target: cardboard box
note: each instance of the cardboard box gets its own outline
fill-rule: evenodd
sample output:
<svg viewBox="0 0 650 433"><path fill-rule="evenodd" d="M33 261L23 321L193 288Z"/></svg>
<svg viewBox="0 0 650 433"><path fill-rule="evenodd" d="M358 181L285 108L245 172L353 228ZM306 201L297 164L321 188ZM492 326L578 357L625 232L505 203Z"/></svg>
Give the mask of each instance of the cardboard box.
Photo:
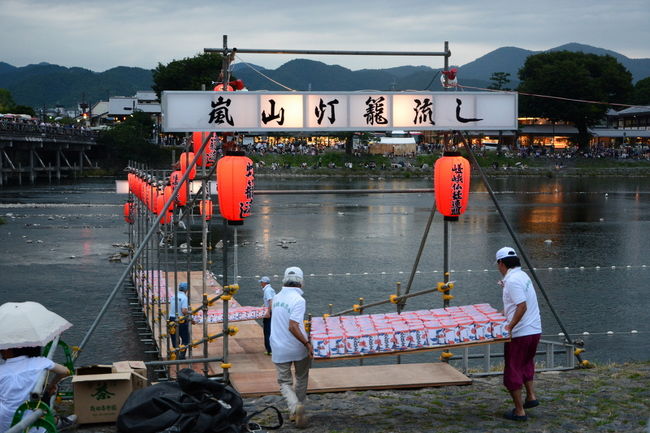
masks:
<svg viewBox="0 0 650 433"><path fill-rule="evenodd" d="M128 372L132 371L146 378L147 376L147 369L143 361L118 361L113 363L112 368L112 372L118 373L119 372Z"/></svg>
<svg viewBox="0 0 650 433"><path fill-rule="evenodd" d="M132 391L146 386L147 379L133 371L123 372L113 372L113 366L107 365L97 365L77 368L76 374L72 380L74 396L74 412L77 416L79 424L115 422L124 403Z"/></svg>

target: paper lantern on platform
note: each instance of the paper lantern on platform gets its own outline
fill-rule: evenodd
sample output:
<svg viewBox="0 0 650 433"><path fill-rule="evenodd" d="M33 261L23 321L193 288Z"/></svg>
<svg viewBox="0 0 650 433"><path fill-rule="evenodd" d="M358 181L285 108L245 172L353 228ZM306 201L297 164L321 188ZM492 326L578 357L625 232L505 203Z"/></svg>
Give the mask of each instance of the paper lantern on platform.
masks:
<svg viewBox="0 0 650 433"><path fill-rule="evenodd" d="M180 206L185 206L187 203L188 194L187 187L187 180L180 189L176 197L176 203ZM173 190L177 186L181 179L183 175L181 171L173 171L170 176L170 185Z"/></svg>
<svg viewBox="0 0 650 433"><path fill-rule="evenodd" d="M132 201L128 201L130 202L125 203L123 209L125 222L129 224L134 224L134 209L135 205Z"/></svg>
<svg viewBox="0 0 650 433"><path fill-rule="evenodd" d="M167 209L163 212L164 206L166 202L166 198L164 193L158 193L156 199L156 205L155 212L158 216L161 213L164 213L164 215L160 221L161 224L167 224L171 222L172 218L172 210L173 208L171 204Z"/></svg>
<svg viewBox="0 0 650 433"><path fill-rule="evenodd" d="M253 198L254 186L254 176L253 163L251 159L245 156L243 152L229 152L217 162L217 189L220 212L223 218L227 220L229 224L234 225L243 224L243 220L250 215Z"/></svg>
<svg viewBox="0 0 650 433"><path fill-rule="evenodd" d="M179 162L180 170L184 174L192 162L194 158L194 152L184 152L180 154ZM194 180L196 173L196 166L195 164L189 172L188 180Z"/></svg>
<svg viewBox="0 0 650 433"><path fill-rule="evenodd" d="M470 186L470 165L468 160L463 157L457 152L444 152L442 157L437 160L434 167L434 189L436 205L437 210L443 215L445 220L452 221L457 221L459 216L466 210L469 196Z"/></svg>
<svg viewBox="0 0 650 433"><path fill-rule="evenodd" d="M212 167L215 163L217 154L216 144L217 145L215 134L210 132L193 132L192 138L194 154L197 154L203 143L206 139L210 141L199 155L196 165L208 167Z"/></svg>
<svg viewBox="0 0 650 433"><path fill-rule="evenodd" d="M200 212L203 216L205 220L211 220L211 219L213 215L213 204L212 200L201 200L200 203Z"/></svg>

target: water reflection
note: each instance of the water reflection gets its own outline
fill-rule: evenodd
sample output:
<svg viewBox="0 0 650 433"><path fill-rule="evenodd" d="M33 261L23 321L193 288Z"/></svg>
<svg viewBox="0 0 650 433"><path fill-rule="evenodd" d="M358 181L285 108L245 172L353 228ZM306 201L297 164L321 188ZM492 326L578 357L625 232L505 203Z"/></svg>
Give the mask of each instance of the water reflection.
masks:
<svg viewBox="0 0 650 433"><path fill-rule="evenodd" d="M507 217L528 254L549 297L570 332L589 331L588 359L607 361L615 350L630 359L649 359L647 307L650 302L650 264L645 246L650 243L649 179L590 179L572 178L552 179L504 177L493 179L492 186ZM261 301L256 275L281 275L286 266L299 265L307 274L305 290L310 313L326 313L331 302L335 311L348 308L362 297L368 302L384 299L396 290L396 282L406 285L433 202L433 195L423 194L273 195L255 197L254 214L238 229L240 289L237 298L243 305L259 305ZM4 192L0 201L0 216L10 212L16 216L0 228L0 301L42 299L75 325L67 339L78 344L124 267L106 260L115 250L112 244L127 241L121 210L124 197L113 194L111 184L83 184L73 190L69 187L35 188ZM500 277L494 266L494 252L504 245L514 245L484 186L474 179L468 212L456 223L450 225L450 263L456 283L454 305L487 302L500 307L502 294L496 282ZM125 296L111 305L108 316L87 348L84 361L104 362L116 358L143 357ZM372 180L320 179L279 180L258 178L258 189L430 188L431 179ZM441 216L435 215L412 290L423 290L442 280L443 250L443 226ZM408 309L439 307L443 303L438 295L428 295L408 302ZM554 335L560 330L540 295L545 334ZM212 251L213 272L223 273L220 250ZM213 244L221 239L223 226L220 222L211 222ZM84 297L83 309L71 308L72 301ZM615 338L599 337L592 334L614 330ZM201 263L200 250L194 249L191 262ZM228 275L233 274L231 249ZM632 328L642 332L635 337L629 333ZM272 282L277 289L281 286L279 277ZM393 306L384 306L375 311L389 311ZM280 240L292 240L282 247Z"/></svg>

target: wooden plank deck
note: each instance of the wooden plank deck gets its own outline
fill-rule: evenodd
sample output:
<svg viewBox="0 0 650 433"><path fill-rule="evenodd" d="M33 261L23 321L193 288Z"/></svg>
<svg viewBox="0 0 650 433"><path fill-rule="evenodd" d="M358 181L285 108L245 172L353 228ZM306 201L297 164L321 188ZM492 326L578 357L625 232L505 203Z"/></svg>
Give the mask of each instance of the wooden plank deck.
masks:
<svg viewBox="0 0 650 433"><path fill-rule="evenodd" d="M354 390L414 388L453 385L471 385L471 380L447 363L433 363L399 364L343 367L313 367L310 373L308 393L336 392ZM263 332L262 327L254 320L229 323L238 328L237 335L229 337L228 362L232 364L230 371L230 379L233 386L245 397L279 394L279 386L276 380L276 370L270 356L264 355ZM191 272L190 302L193 309L202 303L201 271ZM159 346L162 355L166 360L167 346L167 338L160 338L159 328L156 322L148 318L154 332L154 340ZM208 357L223 357L223 340L220 338L208 344ZM356 357L371 357L411 353L445 349L445 347L437 347L384 354L365 355ZM203 336L204 330L203 324L192 324L192 340L198 340ZM208 374L215 375L223 373L219 362L208 363ZM215 334L221 332L223 323L209 323L207 327L208 334ZM191 358L204 358L204 350L202 346L193 349ZM179 368L191 367L198 371L202 371L204 364L181 364ZM178 283L186 281L186 273L178 273ZM221 310L224 303L218 301L210 309ZM210 299L215 295L213 283L207 293ZM240 306L233 298L228 306L233 307ZM357 358L355 357L339 357L330 360ZM314 362L318 364L331 359L321 359ZM170 374L174 375L176 369L172 368ZM458 344L448 348L459 347L464 345ZM174 278L170 272L170 282ZM164 335L166 329L162 327Z"/></svg>

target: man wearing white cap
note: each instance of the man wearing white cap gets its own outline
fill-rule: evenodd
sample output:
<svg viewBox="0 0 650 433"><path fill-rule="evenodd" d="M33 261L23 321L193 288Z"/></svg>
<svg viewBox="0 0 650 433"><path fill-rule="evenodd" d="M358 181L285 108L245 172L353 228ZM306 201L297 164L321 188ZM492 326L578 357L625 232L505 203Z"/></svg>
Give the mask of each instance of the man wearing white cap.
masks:
<svg viewBox="0 0 650 433"><path fill-rule="evenodd" d="M263 291L263 307L267 308L267 313L263 319L264 344L265 344L266 355L271 355L272 351L270 344L271 326L271 301L275 295L275 291L270 283L271 281L268 276L263 276L259 281L261 287Z"/></svg>
<svg viewBox="0 0 650 433"><path fill-rule="evenodd" d="M303 428L307 426L307 421L304 404L306 399L309 371L313 354L313 348L304 327L303 321L306 310L306 302L303 296L303 271L298 267L290 267L285 270L282 289L272 300L271 331L270 341L272 350L272 361L276 364L277 378L281 392L287 403L290 414L290 419L295 420L297 428ZM292 375L291 366L293 365L295 373L295 387Z"/></svg>
<svg viewBox="0 0 650 433"><path fill-rule="evenodd" d="M497 266L502 275L504 314L507 320L505 328L510 334L511 341L504 344L504 354L505 364L503 381L511 396L515 405L514 409L505 413L504 418L516 421L527 421L525 410L539 405L534 389L535 355L542 331L540 314L536 294L532 282L527 274L522 271L520 261L516 254L515 250L509 247L504 247L496 252L496 260ZM522 385L526 390L526 398L522 401Z"/></svg>

